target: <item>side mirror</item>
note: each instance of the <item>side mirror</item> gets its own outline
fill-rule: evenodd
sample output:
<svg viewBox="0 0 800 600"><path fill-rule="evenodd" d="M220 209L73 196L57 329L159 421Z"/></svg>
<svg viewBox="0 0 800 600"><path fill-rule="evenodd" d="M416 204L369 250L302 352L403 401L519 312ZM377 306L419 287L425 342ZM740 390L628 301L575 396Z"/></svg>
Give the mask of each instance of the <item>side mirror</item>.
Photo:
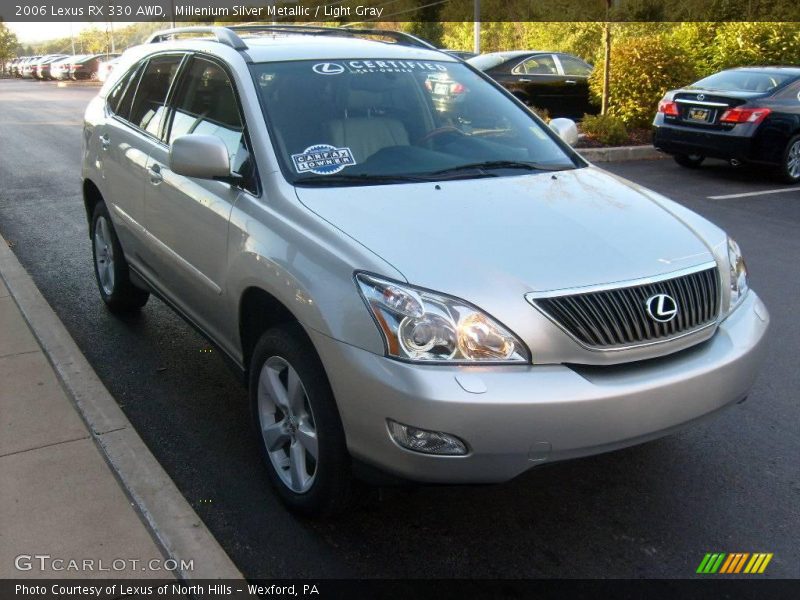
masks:
<svg viewBox="0 0 800 600"><path fill-rule="evenodd" d="M571 146L577 143L579 138L577 126L575 122L570 119L562 118L557 118L550 121L549 125L557 134L562 140Z"/></svg>
<svg viewBox="0 0 800 600"><path fill-rule="evenodd" d="M221 139L215 136L196 134L188 134L178 137L173 141L169 157L169 168L177 174L189 177L205 179L216 179L226 181L231 180L231 166L227 147Z"/></svg>

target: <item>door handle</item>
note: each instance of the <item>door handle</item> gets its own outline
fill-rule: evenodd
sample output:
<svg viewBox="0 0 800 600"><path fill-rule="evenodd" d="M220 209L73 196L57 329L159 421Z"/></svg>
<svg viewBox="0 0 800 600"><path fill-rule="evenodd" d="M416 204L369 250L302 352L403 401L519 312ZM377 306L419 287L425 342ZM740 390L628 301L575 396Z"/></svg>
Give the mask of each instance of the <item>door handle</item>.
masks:
<svg viewBox="0 0 800 600"><path fill-rule="evenodd" d="M528 83L532 81L532 80L525 78L521 78L517 80L520 83Z"/></svg>
<svg viewBox="0 0 800 600"><path fill-rule="evenodd" d="M110 138L106 135L100 135L99 138L100 143L103 150L108 150L108 149L110 145Z"/></svg>
<svg viewBox="0 0 800 600"><path fill-rule="evenodd" d="M150 179L151 184L156 185L160 184L163 180L163 175L161 170L161 166L157 163L154 163L149 167Z"/></svg>
<svg viewBox="0 0 800 600"><path fill-rule="evenodd" d="M566 80L565 83L568 84L574 85L578 83L577 82L576 80Z"/></svg>

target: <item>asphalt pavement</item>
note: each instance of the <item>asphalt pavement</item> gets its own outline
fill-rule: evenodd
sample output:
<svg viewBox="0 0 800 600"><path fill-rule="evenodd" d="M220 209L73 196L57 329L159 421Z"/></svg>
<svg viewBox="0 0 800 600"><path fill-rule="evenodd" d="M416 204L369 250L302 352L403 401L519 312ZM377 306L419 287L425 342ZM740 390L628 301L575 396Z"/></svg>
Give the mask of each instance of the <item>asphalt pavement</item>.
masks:
<svg viewBox="0 0 800 600"><path fill-rule="evenodd" d="M121 321L105 310L94 283L86 220L80 193L80 145L83 108L96 90L89 88L58 88L52 83L0 80L0 230L142 438L246 577L691 577L706 552L774 552L766 577L800 577L800 412L798 408L800 332L796 298L800 297L800 186L790 190L761 172L714 163L692 172L667 159L603 165L609 170L670 196L727 229L744 248L752 284L767 304L773 319L766 364L747 402L668 438L630 449L540 468L502 486L376 488L354 512L333 522L310 522L288 515L271 492L250 427L244 387L204 339L159 301L152 299L139 317Z"/></svg>

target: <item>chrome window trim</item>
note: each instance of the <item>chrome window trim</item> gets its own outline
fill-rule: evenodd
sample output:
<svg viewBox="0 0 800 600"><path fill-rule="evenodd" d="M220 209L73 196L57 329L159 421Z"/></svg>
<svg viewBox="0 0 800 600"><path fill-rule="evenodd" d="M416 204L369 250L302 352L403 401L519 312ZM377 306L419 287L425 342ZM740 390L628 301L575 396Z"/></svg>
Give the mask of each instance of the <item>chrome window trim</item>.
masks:
<svg viewBox="0 0 800 600"><path fill-rule="evenodd" d="M703 101L687 99L680 98L676 98L674 101L677 103L690 104L694 104L713 107L721 107L730 108L730 105L724 103Z"/></svg>
<svg viewBox="0 0 800 600"><path fill-rule="evenodd" d="M510 71L511 74L518 75L548 77L557 77L562 76L563 72L561 69L560 63L554 54L545 52L541 52L539 53L534 53L527 56L515 65ZM523 64L529 60L538 56L549 56L553 61L558 72L549 74L539 73L525 73L517 72L517 69Z"/></svg>

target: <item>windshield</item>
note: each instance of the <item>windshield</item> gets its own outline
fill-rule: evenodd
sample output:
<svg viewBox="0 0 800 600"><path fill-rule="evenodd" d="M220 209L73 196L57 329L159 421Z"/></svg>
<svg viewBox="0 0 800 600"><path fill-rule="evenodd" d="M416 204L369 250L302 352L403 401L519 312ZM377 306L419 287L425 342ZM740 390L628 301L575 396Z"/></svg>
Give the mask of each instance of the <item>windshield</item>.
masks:
<svg viewBox="0 0 800 600"><path fill-rule="evenodd" d="M296 185L364 185L410 181L515 175L536 170L574 169L576 164L529 112L512 101L464 65L450 61L364 60L274 62L257 64L252 67L283 172Z"/></svg>
<svg viewBox="0 0 800 600"><path fill-rule="evenodd" d="M785 74L735 70L736 71L725 71L712 75L693 84L689 87L696 88L725 91L769 92L787 81L791 76Z"/></svg>

